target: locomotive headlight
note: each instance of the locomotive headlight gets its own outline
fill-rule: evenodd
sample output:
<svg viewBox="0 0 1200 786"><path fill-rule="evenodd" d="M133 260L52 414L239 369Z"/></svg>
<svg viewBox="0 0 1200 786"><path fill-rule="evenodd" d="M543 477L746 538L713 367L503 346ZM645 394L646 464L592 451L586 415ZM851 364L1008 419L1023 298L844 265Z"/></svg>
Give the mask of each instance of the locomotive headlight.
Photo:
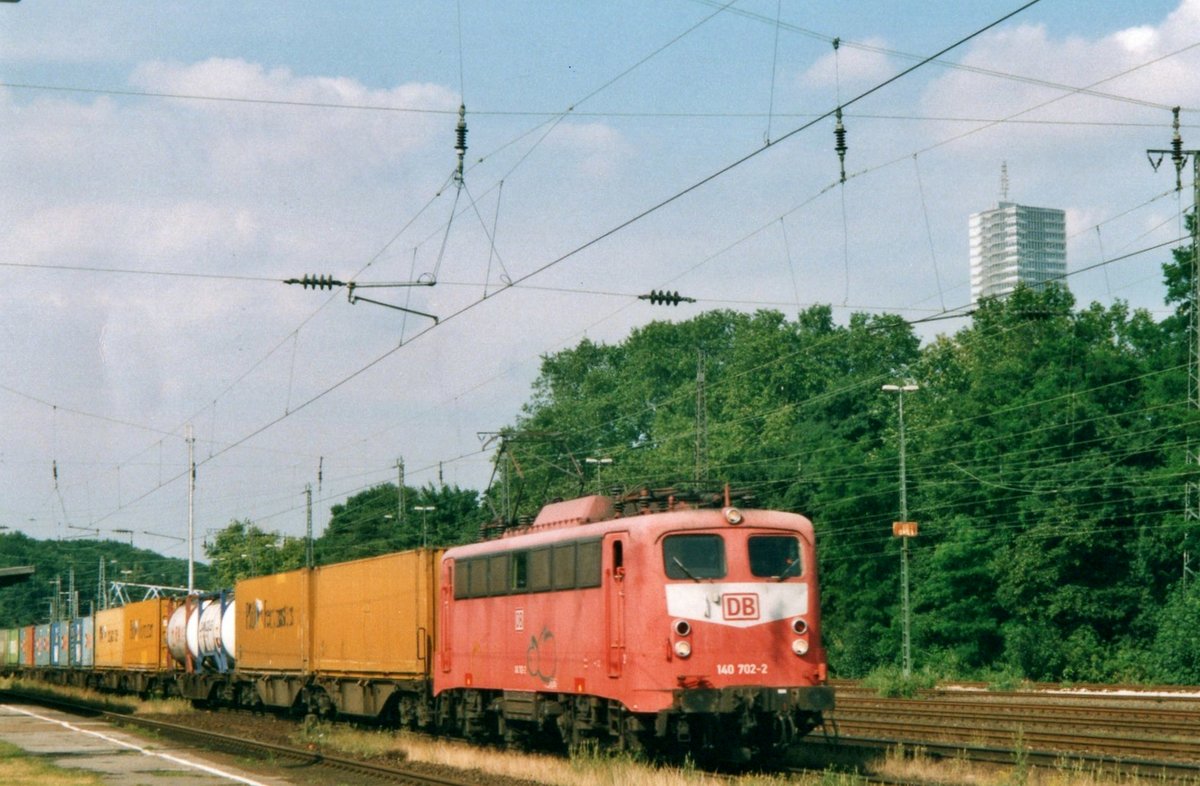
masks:
<svg viewBox="0 0 1200 786"><path fill-rule="evenodd" d="M806 639L795 639L792 644L792 651L798 656L803 656L809 651L809 645Z"/></svg>
<svg viewBox="0 0 1200 786"><path fill-rule="evenodd" d="M683 637L685 637L689 635L691 631L691 625L687 620L681 619L673 621L672 628L676 635Z"/></svg>
<svg viewBox="0 0 1200 786"><path fill-rule="evenodd" d="M798 635L804 635L808 630L808 623L802 618L797 618L793 620L791 627L793 631Z"/></svg>
<svg viewBox="0 0 1200 786"><path fill-rule="evenodd" d="M681 640L674 643L674 652L677 657L681 658L687 658L691 655L692 649L689 642Z"/></svg>
<svg viewBox="0 0 1200 786"><path fill-rule="evenodd" d="M727 507L723 509L723 516L729 525L738 525L742 523L744 519L742 512L737 507Z"/></svg>

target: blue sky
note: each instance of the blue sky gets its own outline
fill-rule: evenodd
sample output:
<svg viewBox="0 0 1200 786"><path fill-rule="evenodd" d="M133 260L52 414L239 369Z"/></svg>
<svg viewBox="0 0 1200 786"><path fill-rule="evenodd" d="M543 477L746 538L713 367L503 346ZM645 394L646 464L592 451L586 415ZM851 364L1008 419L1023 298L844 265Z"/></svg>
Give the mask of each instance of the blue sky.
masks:
<svg viewBox="0 0 1200 786"><path fill-rule="evenodd" d="M196 525L202 534L242 517L293 534L303 530L303 488L324 467L317 521L347 495L394 477L395 459L405 458L411 483L486 484L491 456L476 435L511 424L530 391L540 356L589 338L615 342L653 318L687 318L707 308L795 310L828 302L842 321L856 310L924 317L968 302L967 216L996 203L1006 161L1012 200L1067 210L1071 270L1169 241L1181 233L1173 172L1151 170L1143 151L1170 144L1170 106L1183 105L1184 145L1198 146L1200 0L1130 3L1045 1L846 109L848 182L840 185L829 110L1020 6L1020 2L776 2L440 3L105 3L24 1L0 7L0 112L5 198L0 200L0 434L0 524L44 538L134 529L137 543L179 555L186 512L184 425L194 426L200 462ZM1163 310L1159 251L1071 276L1076 299ZM436 273L437 286L373 293L441 317L441 323L278 283L285 278L319 273L365 282L403 281ZM459 101L467 105L469 153L463 190L449 182ZM635 295L664 287L696 297L696 305L656 311ZM747 161L609 236L610 231L749 155ZM925 339L963 325L952 320L924 330Z"/></svg>

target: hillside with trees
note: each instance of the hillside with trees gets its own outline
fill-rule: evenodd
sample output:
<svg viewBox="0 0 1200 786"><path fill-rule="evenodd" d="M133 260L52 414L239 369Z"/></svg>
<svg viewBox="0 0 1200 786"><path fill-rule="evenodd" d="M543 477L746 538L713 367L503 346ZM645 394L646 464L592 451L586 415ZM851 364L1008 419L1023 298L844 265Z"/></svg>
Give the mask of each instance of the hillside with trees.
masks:
<svg viewBox="0 0 1200 786"><path fill-rule="evenodd" d="M842 326L824 305L797 313L711 311L684 322L652 322L613 346L589 341L544 357L530 399L503 434L495 483L483 494L454 487L371 487L337 505L313 548L318 565L431 544L441 547L474 540L494 515L511 522L534 514L544 501L603 491L672 486L731 487L753 494L755 506L802 512L815 522L819 548L825 637L834 674L854 678L900 662L900 543L890 528L899 515L899 424L897 398L882 385L916 384L904 397L908 512L921 531L910 543L914 667L939 676L1200 683L1200 586L1188 566L1200 543L1200 521L1185 514L1197 494L1198 411L1189 401L1190 266L1179 251L1164 268L1171 314L1160 320L1122 305L1078 307L1066 289L1018 290L1004 301L984 301L967 327L922 344L912 325L897 316L855 314ZM57 545L0 535L4 564L39 564L37 581L0 595L0 626L46 616L46 581L73 563L80 587L96 581L97 562L120 544L84 542ZM297 568L306 560L304 540L264 531L250 521L234 521L206 545L210 586L228 586L241 577ZM148 581L179 584L180 564L133 550L117 559Z"/></svg>
<svg viewBox="0 0 1200 786"><path fill-rule="evenodd" d="M111 582L187 588L187 560L169 558L147 549L135 548L120 541L87 539L67 540L37 540L20 533L1 533L0 538L0 567L33 566L36 572L27 580L0 590L0 629L49 620L56 594L61 612L65 615L72 601L69 595L73 575L79 614L89 614L102 602L101 597L110 597ZM207 586L209 579L208 565L196 563L195 574L197 586ZM141 600L145 588L131 587L129 591L133 600ZM100 582L102 561L105 586L101 592Z"/></svg>

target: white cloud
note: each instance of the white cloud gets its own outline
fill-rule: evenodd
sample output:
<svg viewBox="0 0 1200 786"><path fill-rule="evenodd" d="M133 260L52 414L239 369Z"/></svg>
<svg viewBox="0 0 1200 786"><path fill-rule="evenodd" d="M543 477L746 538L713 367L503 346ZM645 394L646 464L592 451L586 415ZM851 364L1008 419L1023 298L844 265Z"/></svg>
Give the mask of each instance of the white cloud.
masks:
<svg viewBox="0 0 1200 786"><path fill-rule="evenodd" d="M831 88L839 86L843 89L850 89L878 82L894 74L897 70L887 54L882 51L886 46L882 38L872 37L858 44L846 44L822 56L799 77L803 86L813 88Z"/></svg>
<svg viewBox="0 0 1200 786"><path fill-rule="evenodd" d="M556 150L570 153L582 173L592 177L605 178L614 174L618 168L633 152L633 147L622 134L611 126L600 123L574 123L564 122L555 128L548 140Z"/></svg>

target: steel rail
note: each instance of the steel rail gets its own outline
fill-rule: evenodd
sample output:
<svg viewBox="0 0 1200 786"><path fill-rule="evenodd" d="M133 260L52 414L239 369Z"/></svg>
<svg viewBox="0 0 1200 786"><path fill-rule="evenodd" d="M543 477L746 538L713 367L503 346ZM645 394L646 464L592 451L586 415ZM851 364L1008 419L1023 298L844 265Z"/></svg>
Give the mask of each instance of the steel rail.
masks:
<svg viewBox="0 0 1200 786"><path fill-rule="evenodd" d="M1076 704L1058 704L969 700L963 701L936 699L913 700L840 696L836 714L839 719L871 716L877 714L902 714L906 717L950 718L978 723L1021 724L1026 727L1034 725L1117 730L1152 731L1161 736L1190 736L1200 739L1200 711L1127 706L1105 707Z"/></svg>
<svg viewBox="0 0 1200 786"><path fill-rule="evenodd" d="M893 749L900 745L938 756L950 758L964 756L971 761L1013 765L1020 759L1037 766L1054 767L1068 766L1076 762L1101 770L1145 777L1159 777L1192 782L1200 776L1200 766L1192 761L1146 759L1079 752L1069 753L1058 751L1025 749L1018 751L1011 747L990 746L964 742L900 740L867 736L839 735L835 738L807 737L800 742L801 747L835 746L860 747L883 751Z"/></svg>

